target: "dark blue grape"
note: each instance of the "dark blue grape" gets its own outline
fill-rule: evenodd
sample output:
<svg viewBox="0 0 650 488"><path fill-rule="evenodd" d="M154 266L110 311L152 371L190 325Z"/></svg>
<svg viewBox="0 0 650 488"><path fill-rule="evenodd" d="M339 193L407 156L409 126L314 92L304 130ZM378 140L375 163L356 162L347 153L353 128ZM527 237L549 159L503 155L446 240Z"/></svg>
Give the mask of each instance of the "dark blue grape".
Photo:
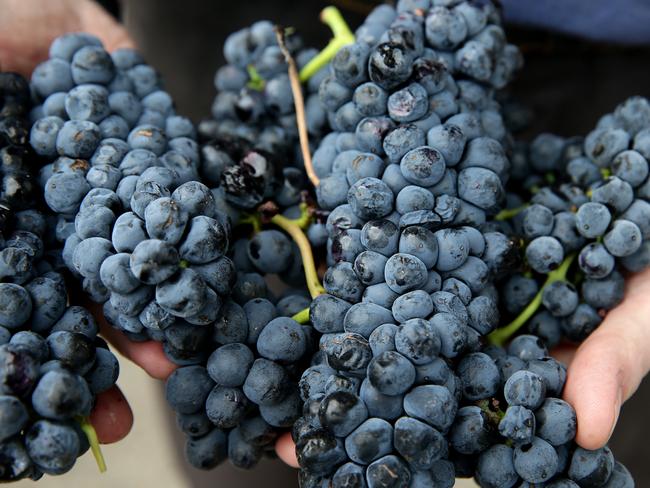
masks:
<svg viewBox="0 0 650 488"><path fill-rule="evenodd" d="M481 486L488 487L515 486L519 478L513 463L513 452L512 448L502 444L496 444L480 454L475 475L477 481Z"/></svg>
<svg viewBox="0 0 650 488"><path fill-rule="evenodd" d="M447 451L447 442L441 433L428 425L418 420L407 417L402 417L395 422L394 435L394 443L395 449L414 469L421 470L432 469L436 461L444 457Z"/></svg>
<svg viewBox="0 0 650 488"><path fill-rule="evenodd" d="M71 425L47 420L39 420L30 427L26 434L25 445L30 458L41 471L50 474L62 474L71 469L80 453L80 442L79 435Z"/></svg>
<svg viewBox="0 0 650 488"><path fill-rule="evenodd" d="M488 448L491 442L491 434L489 422L487 414L477 406L466 406L459 409L449 433L449 442L451 447L457 452L461 454L468 455L478 454Z"/></svg>
<svg viewBox="0 0 650 488"><path fill-rule="evenodd" d="M499 423L498 428L500 434L510 440L516 445L522 445L531 443L536 432L536 418L534 413L530 410L522 406L509 406Z"/></svg>
<svg viewBox="0 0 650 488"><path fill-rule="evenodd" d="M258 405L272 405L277 403L283 399L287 394L288 380L288 375L284 368L275 362L260 358L255 360L250 369L243 385L243 390L249 400Z"/></svg>
<svg viewBox="0 0 650 488"><path fill-rule="evenodd" d="M404 397L404 409L408 415L415 418L423 421L442 432L446 432L453 422L458 408L457 403L451 392L446 387L437 385L427 385L414 388Z"/></svg>
<svg viewBox="0 0 650 488"><path fill-rule="evenodd" d="M415 380L415 369L410 361L400 354L394 351L387 351L372 359L368 366L368 377L372 385L382 393L388 395L399 395L405 393L413 384Z"/></svg>
<svg viewBox="0 0 650 488"><path fill-rule="evenodd" d="M615 461L610 449L606 447L591 451L578 447L573 453L568 471L568 477L580 485L589 486L605 485L613 472Z"/></svg>
<svg viewBox="0 0 650 488"><path fill-rule="evenodd" d="M519 476L529 483L542 483L552 478L557 473L558 460L558 456L554 448L545 441L539 438L535 437L531 443L521 446L515 448L513 457L515 470Z"/></svg>

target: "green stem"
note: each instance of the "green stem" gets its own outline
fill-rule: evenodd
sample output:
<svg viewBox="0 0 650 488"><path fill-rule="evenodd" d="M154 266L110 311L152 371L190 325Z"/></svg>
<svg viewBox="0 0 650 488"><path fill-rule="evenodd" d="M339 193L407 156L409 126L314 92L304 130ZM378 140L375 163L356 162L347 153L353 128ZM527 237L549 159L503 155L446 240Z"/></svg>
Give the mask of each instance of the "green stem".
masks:
<svg viewBox="0 0 650 488"><path fill-rule="evenodd" d="M243 214L239 220L238 225L244 225L249 224L253 227L254 233L258 233L262 230L262 226L260 218L258 214Z"/></svg>
<svg viewBox="0 0 650 488"><path fill-rule="evenodd" d="M98 438L95 430L88 417L77 417L77 421L78 421L82 430L86 436L90 445L91 451L97 463L100 473L104 473L107 469L105 461L100 447Z"/></svg>
<svg viewBox="0 0 650 488"><path fill-rule="evenodd" d="M503 221L511 219L515 217L527 208L528 208L528 204L524 204L524 205L510 209L505 209L499 212L494 218L494 220Z"/></svg>
<svg viewBox="0 0 650 488"><path fill-rule="evenodd" d="M337 7L329 6L322 11L320 17L322 22L329 26L333 33L333 37L325 48L302 68L299 74L300 83L304 83L331 61L338 51L344 46L355 42L355 37Z"/></svg>
<svg viewBox="0 0 650 488"><path fill-rule="evenodd" d="M300 229L304 230L308 229L308 228L312 221L312 216L309 207L306 203L301 203L300 206L301 214L299 218L293 219L288 219L292 224L297 225Z"/></svg>
<svg viewBox="0 0 650 488"><path fill-rule="evenodd" d="M532 300L527 306L511 323L504 327L496 330L489 335L489 342L495 345L502 346L531 318L537 311L542 303L542 298L544 290L551 284L557 281L565 281L567 273L576 255L571 253L556 270L550 272L547 276L545 283Z"/></svg>
<svg viewBox="0 0 650 488"><path fill-rule="evenodd" d="M300 251L307 285L312 299L324 293L326 293L318 277L312 250L309 241L301 228L292 220L278 214L271 218L271 222L279 227L289 234L297 245Z"/></svg>
<svg viewBox="0 0 650 488"><path fill-rule="evenodd" d="M292 319L299 323L303 325L308 323L309 322L310 312L310 307L307 307L299 312L292 316Z"/></svg>
<svg viewBox="0 0 650 488"><path fill-rule="evenodd" d="M260 75L256 68L252 65L247 65L247 71L250 79L247 85L250 88L257 91L262 91L265 86L265 81Z"/></svg>
<svg viewBox="0 0 650 488"><path fill-rule="evenodd" d="M477 406L487 415L489 420L496 426L498 425L505 415L505 412L498 406L498 402L494 400L490 399L484 399L477 402Z"/></svg>

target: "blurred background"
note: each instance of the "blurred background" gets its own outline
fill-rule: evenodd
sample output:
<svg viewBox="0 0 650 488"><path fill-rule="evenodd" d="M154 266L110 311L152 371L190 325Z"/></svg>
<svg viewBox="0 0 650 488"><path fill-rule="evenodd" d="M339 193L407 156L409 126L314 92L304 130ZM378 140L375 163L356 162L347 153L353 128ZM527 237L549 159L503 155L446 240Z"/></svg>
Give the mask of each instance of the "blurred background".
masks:
<svg viewBox="0 0 650 488"><path fill-rule="evenodd" d="M335 3L354 27L377 2L369 0L344 0L329 2L306 0L299 2L285 0L232 2L209 0L160 1L150 0L124 0L119 6L114 2L102 2L123 20L148 62L160 70L166 82L166 88L176 100L179 113L190 116L196 121L208 116L214 95L213 78L215 71L223 62L221 47L227 34L263 18L298 28L309 46L325 46L330 32L318 22L318 12L327 4ZM650 49L643 47L626 48L589 42L546 32L508 26L510 40L522 47L527 65L510 88L511 97L532 109L531 127L522 137L542 131L551 131L564 136L584 134L592 128L600 116L631 95L650 96ZM187 488L210 487L258 487L273 488L297 486L296 472L278 462L267 462L252 472L239 471L226 464L213 471L204 473L189 467L183 460L183 438L176 430L174 417L165 403L160 384L123 359L119 384L130 401L135 415L134 429L123 442L103 448L110 471L99 477L92 457L87 453L66 477L45 479L39 482L42 488L77 486L110 487L134 487L151 486ZM646 462L650 457L650 423L646 422L647 406L650 402L650 382L646 380L635 397L625 405L611 445L617 458L631 469L639 488L650 487L650 471ZM471 487L476 485L459 481L458 487ZM23 488L32 482L25 481L16 485Z"/></svg>

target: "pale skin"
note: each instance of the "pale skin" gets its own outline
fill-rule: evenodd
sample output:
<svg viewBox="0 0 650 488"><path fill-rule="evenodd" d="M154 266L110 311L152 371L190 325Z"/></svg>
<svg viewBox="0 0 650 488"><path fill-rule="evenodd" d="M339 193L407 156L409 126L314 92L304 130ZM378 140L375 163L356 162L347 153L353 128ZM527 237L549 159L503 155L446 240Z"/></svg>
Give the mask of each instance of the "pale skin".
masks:
<svg viewBox="0 0 650 488"><path fill-rule="evenodd" d="M568 377L563 397L576 408L578 420L577 443L587 449L596 449L607 443L615 427L622 403L631 397L650 368L650 269L628 279L625 299L618 307L608 313L602 324L579 348L563 347L554 353L569 366ZM85 31L97 35L109 50L135 45L124 28L91 0L0 0L0 65L3 71L17 71L28 77L35 66L46 59L49 45L54 38L66 32ZM103 318L100 307L94 307L95 314L102 325L102 333L120 353L140 366L152 377L162 380L166 379L176 367L164 355L161 344L155 342L135 343L108 326ZM133 413L118 386L99 396L91 420L102 443L110 443L118 441L127 435L133 423ZM290 466L298 467L294 447L288 432L277 441L276 448L279 457Z"/></svg>

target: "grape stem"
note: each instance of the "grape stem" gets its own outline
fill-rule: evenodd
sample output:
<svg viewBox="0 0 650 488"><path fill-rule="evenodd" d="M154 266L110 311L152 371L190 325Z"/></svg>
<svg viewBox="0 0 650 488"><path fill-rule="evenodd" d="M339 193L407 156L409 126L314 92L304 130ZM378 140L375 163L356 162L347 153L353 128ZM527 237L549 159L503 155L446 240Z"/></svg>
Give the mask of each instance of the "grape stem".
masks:
<svg viewBox="0 0 650 488"><path fill-rule="evenodd" d="M265 81L260 75L256 68L252 65L248 65L247 70L250 80L247 84L248 87L256 91L262 91L265 86Z"/></svg>
<svg viewBox="0 0 650 488"><path fill-rule="evenodd" d="M102 453L96 432L88 417L77 417L77 420L90 445L91 451L95 459L100 472L103 473L107 471L105 460Z"/></svg>
<svg viewBox="0 0 650 488"><path fill-rule="evenodd" d="M568 256L557 269L549 273L544 284L532 300L527 306L510 324L491 333L488 337L490 343L498 346L502 346L531 318L537 311L542 303L542 298L544 290L551 284L558 281L565 281L567 273L575 257L575 253Z"/></svg>
<svg viewBox="0 0 650 488"><path fill-rule="evenodd" d="M238 224L241 225L250 224L253 228L254 233L259 233L261 230L261 223L259 215L255 214L244 214L239 220Z"/></svg>
<svg viewBox="0 0 650 488"><path fill-rule="evenodd" d="M326 293L318 277L312 250L309 241L300 226L296 224L295 220L288 219L280 214L271 217L271 222L282 229L290 235L299 248L302 260L306 281L311 297L314 298L324 293Z"/></svg>
<svg viewBox="0 0 650 488"><path fill-rule="evenodd" d="M499 221L504 221L509 220L515 217L527 208L528 208L528 204L524 204L524 205L510 209L505 209L499 212L493 219Z"/></svg>
<svg viewBox="0 0 650 488"><path fill-rule="evenodd" d="M339 10L333 6L329 6L321 11L320 18L322 22L329 26L333 33L333 37L325 48L305 65L300 72L299 77L301 84L307 81L333 59L336 54L343 46L355 43L355 37L348 26Z"/></svg>
<svg viewBox="0 0 650 488"><path fill-rule="evenodd" d="M287 63L291 89L294 101L296 120L299 136L301 151L307 176L315 188L320 184L320 180L313 167L309 144L308 134L303 93L296 64L287 47L284 38L284 30L277 26L275 30L278 43Z"/></svg>
<svg viewBox="0 0 650 488"><path fill-rule="evenodd" d="M300 217L293 219L288 219L292 224L297 225L300 229L305 230L308 228L312 221L312 216L308 204L302 202L299 207L300 207L301 213Z"/></svg>
<svg viewBox="0 0 650 488"><path fill-rule="evenodd" d="M297 322L302 325L306 324L309 322L310 314L310 307L308 307L293 315L291 318Z"/></svg>
<svg viewBox="0 0 650 488"><path fill-rule="evenodd" d="M498 425L505 415L505 412L501 409L496 401L491 399L485 399L477 402L477 406L487 415L489 420L495 425Z"/></svg>

